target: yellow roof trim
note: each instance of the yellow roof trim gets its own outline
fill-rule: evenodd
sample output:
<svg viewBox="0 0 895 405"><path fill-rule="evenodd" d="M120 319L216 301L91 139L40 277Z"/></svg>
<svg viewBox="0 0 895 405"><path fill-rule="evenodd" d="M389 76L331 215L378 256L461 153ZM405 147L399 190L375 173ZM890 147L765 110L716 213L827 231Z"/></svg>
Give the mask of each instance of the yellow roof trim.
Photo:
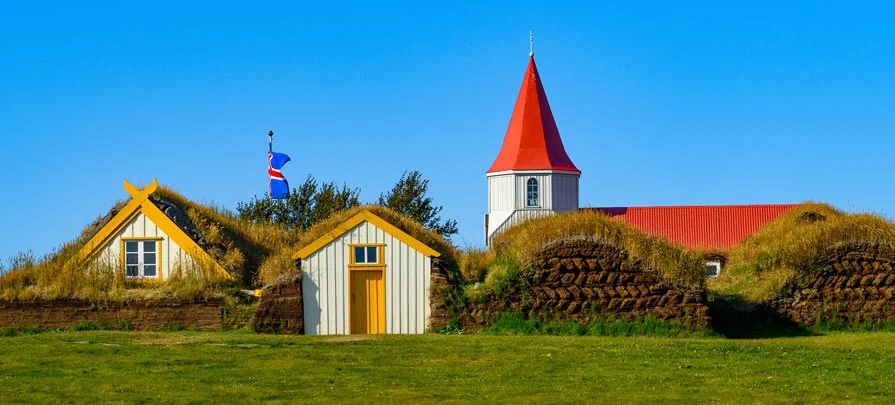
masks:
<svg viewBox="0 0 895 405"><path fill-rule="evenodd" d="M130 201L105 225L92 237L90 238L78 252L76 259L80 261L85 260L103 246L138 214L141 206L158 187L157 179L141 190L139 190L125 178L124 181L124 188L131 196Z"/></svg>
<svg viewBox="0 0 895 405"><path fill-rule="evenodd" d="M365 209L347 220L297 252L293 259L304 259L320 249L364 221L369 222L426 256L439 257L441 254L390 223L372 213Z"/></svg>
<svg viewBox="0 0 895 405"><path fill-rule="evenodd" d="M104 246L128 224L135 217L141 212L160 228L181 248L202 264L209 263L216 273L228 279L234 278L227 272L169 218L149 200L149 196L157 189L158 185L156 178L151 184L140 190L124 178L124 188L131 196L131 200L79 250L75 260L82 261L88 259Z"/></svg>

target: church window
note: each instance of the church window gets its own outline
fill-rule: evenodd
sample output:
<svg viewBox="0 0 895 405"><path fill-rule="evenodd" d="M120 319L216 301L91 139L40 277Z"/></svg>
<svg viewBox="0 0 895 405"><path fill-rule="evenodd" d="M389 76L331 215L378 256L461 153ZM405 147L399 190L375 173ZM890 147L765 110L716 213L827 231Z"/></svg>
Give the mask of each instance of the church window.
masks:
<svg viewBox="0 0 895 405"><path fill-rule="evenodd" d="M534 207L539 206L539 188L538 181L534 178L530 178L527 182L527 201L526 206L530 207Z"/></svg>

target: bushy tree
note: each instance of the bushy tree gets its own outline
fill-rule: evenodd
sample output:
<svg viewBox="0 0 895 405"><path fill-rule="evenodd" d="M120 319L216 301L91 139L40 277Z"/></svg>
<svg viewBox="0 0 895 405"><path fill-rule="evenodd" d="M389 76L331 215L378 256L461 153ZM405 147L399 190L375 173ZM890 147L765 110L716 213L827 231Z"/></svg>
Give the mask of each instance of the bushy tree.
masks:
<svg viewBox="0 0 895 405"><path fill-rule="evenodd" d="M253 196L251 200L237 203L237 210L241 219L255 222L279 224L291 229L302 231L340 211L346 210L360 205L359 196L360 190L343 185L339 186L333 182L320 184L309 174L303 184L297 188L293 188L286 199L270 199L266 192L262 197ZM457 221L450 219L442 221L440 214L444 207L433 205L432 198L427 196L428 182L419 171L405 172L391 190L379 196L378 204L387 207L412 219L440 234L447 239L458 232Z"/></svg>
<svg viewBox="0 0 895 405"><path fill-rule="evenodd" d="M458 232L457 221L452 219L448 219L442 222L440 215L443 206L434 206L431 197L427 196L428 186L428 180L423 177L420 171L415 170L410 172L405 171L390 191L379 196L378 204L389 208L413 219L443 236L447 239Z"/></svg>
<svg viewBox="0 0 895 405"><path fill-rule="evenodd" d="M359 189L351 189L346 185L338 186L334 183L325 183L319 186L313 176L309 175L300 187L292 189L287 198L283 199L271 199L266 192L262 197L253 196L251 200L237 203L237 210L241 219L256 222L280 224L290 229L304 231L314 224L339 211L349 209L359 205Z"/></svg>
<svg viewBox="0 0 895 405"><path fill-rule="evenodd" d="M325 220L335 213L361 205L358 198L359 193L359 189L349 189L344 183L341 188L332 183L325 183L321 187L313 196L313 209L310 217L312 224Z"/></svg>

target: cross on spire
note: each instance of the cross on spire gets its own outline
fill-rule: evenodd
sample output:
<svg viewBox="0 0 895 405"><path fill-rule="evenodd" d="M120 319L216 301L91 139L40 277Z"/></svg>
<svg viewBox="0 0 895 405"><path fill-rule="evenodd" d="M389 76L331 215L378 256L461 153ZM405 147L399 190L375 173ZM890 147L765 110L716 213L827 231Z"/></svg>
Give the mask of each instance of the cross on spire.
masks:
<svg viewBox="0 0 895 405"><path fill-rule="evenodd" d="M530 31L530 56L533 56L533 33L534 32Z"/></svg>

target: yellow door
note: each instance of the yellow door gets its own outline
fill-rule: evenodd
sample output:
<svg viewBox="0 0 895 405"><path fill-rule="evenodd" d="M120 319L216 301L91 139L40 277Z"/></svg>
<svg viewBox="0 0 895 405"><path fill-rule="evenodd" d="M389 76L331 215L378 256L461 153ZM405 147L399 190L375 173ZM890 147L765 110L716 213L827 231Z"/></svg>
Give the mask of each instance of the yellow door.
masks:
<svg viewBox="0 0 895 405"><path fill-rule="evenodd" d="M352 270L350 274L350 334L374 334L385 333L384 298L383 270Z"/></svg>

